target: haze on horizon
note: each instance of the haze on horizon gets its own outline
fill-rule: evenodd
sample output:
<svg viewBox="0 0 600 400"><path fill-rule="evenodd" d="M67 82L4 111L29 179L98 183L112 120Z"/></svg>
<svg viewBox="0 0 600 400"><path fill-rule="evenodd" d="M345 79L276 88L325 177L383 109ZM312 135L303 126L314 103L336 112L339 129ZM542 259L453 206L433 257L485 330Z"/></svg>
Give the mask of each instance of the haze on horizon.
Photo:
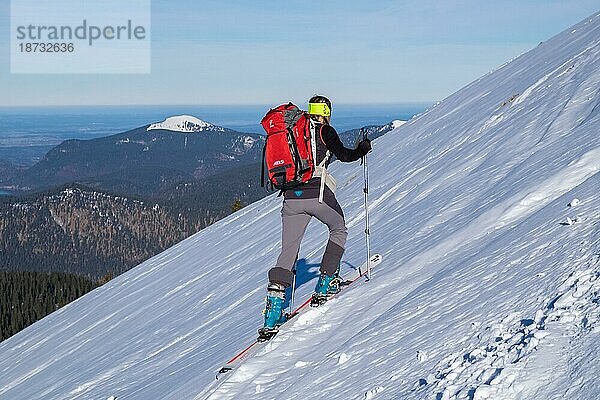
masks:
<svg viewBox="0 0 600 400"><path fill-rule="evenodd" d="M152 46L150 74L10 74L10 59L0 59L0 106L74 105L267 104L291 99L300 102L317 92L327 94L338 104L426 102L441 100L467 83L487 73L597 11L597 2L584 0L566 2L534 0L493 3L470 0L461 2L407 1L382 0L375 2L334 0L325 3L287 2L259 6L241 1L230 2L179 0L167 3L152 0ZM10 1L0 5L0 50L9 55L10 37Z"/></svg>

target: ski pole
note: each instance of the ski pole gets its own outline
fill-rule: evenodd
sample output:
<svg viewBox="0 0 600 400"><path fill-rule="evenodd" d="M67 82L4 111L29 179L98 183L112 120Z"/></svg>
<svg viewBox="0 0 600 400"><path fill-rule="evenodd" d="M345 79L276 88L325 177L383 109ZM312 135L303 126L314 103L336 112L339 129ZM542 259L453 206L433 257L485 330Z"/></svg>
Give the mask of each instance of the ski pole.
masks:
<svg viewBox="0 0 600 400"><path fill-rule="evenodd" d="M294 269L294 273L292 286L291 295L289 307L289 313L291 314L293 312L294 308L295 287L296 285L296 274Z"/></svg>
<svg viewBox="0 0 600 400"><path fill-rule="evenodd" d="M368 181L368 168L367 157L366 153L363 157L363 169L364 185L363 189L364 195L365 222L365 235L367 258L366 262L367 264L367 280L371 280L370 245L370 230L369 223L368 200L368 192L369 188ZM367 139L367 133L365 129L363 139Z"/></svg>
<svg viewBox="0 0 600 400"><path fill-rule="evenodd" d="M294 260L294 265L292 270L293 274L293 279L291 293L289 307L289 314L291 314L294 310L295 289L296 283L297 264L298 258L298 254L295 261Z"/></svg>

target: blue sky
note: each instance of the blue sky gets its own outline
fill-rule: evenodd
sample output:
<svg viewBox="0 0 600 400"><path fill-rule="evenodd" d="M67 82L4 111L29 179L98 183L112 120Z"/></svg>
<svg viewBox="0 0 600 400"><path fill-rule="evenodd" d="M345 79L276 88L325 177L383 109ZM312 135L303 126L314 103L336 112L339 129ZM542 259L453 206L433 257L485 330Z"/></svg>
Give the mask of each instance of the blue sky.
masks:
<svg viewBox="0 0 600 400"><path fill-rule="evenodd" d="M301 102L315 93L324 93L339 103L388 103L441 100L466 84L599 10L597 1L507 0L500 2L476 1L378 1L330 0L321 2L309 1L274 1L152 0L152 40L151 73L135 75L115 74L58 75L11 74L9 46L10 30L10 9L8 1L2 1L0 12L0 106L128 104L268 104L291 100Z"/></svg>

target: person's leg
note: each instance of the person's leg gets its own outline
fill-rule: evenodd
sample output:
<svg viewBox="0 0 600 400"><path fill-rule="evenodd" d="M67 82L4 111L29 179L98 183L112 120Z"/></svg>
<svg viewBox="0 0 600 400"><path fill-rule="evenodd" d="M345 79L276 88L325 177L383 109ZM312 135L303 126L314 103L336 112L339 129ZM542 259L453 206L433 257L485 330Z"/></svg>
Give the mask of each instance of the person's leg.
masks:
<svg viewBox="0 0 600 400"><path fill-rule="evenodd" d="M345 247L347 236L347 230L342 210L337 201L330 191L329 195L323 203L313 202L311 208L307 211L328 227L329 231L329 239L322 260L320 268L320 273L328 275L334 275L338 270L339 266Z"/></svg>
<svg viewBox="0 0 600 400"><path fill-rule="evenodd" d="M299 248L307 226L310 220L311 216L304 211L304 207L307 203L311 203L312 199L299 199L295 200L285 200L282 209L282 248L275 267L269 269L269 282L279 284L285 287L291 286L293 279L293 268L298 255Z"/></svg>

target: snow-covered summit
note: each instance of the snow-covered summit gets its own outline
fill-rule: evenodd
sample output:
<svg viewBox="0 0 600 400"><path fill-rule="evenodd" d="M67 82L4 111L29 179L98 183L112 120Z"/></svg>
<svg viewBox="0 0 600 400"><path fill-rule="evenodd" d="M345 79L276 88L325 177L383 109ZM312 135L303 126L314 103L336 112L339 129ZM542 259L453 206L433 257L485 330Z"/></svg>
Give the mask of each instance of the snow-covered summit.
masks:
<svg viewBox="0 0 600 400"><path fill-rule="evenodd" d="M179 132L200 132L209 130L210 131L224 131L224 128L212 124L192 116L186 115L182 115L178 116L167 117L164 121L151 124L147 129L147 131L154 130L167 130Z"/></svg>
<svg viewBox="0 0 600 400"><path fill-rule="evenodd" d="M405 124L407 121L396 119L398 120L393 120L391 123L392 128L395 129Z"/></svg>
<svg viewBox="0 0 600 400"><path fill-rule="evenodd" d="M358 283L350 291L288 323L261 353L248 360L225 380L215 381L215 373L223 364L252 341L262 320L267 272L279 253L281 199L274 195L246 207L184 241L0 343L0 399L105 399L111 396L126 399L394 399L599 399L600 365L600 143L600 13L585 20L448 97L426 113L399 128L400 135L387 134L375 140L369 157L371 249L384 256L369 282ZM342 277L364 261L363 183L360 164L331 164L348 227L347 247L341 266ZM297 268L297 299L307 299L314 287L328 232L319 224L310 224L301 248Z"/></svg>

